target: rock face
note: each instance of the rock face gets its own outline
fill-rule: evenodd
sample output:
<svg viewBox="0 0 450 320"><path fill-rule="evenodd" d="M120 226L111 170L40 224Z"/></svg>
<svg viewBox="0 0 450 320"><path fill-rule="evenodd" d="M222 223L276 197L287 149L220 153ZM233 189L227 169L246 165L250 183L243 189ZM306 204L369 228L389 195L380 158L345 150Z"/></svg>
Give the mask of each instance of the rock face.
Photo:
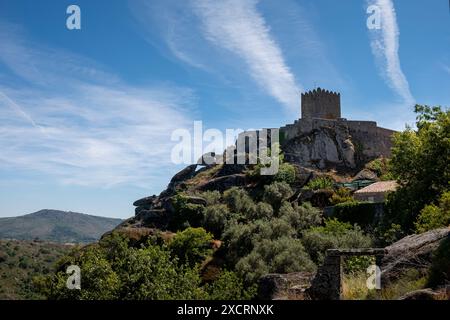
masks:
<svg viewBox="0 0 450 320"><path fill-rule="evenodd" d="M437 250L442 241L450 237L450 227L432 230L418 235L410 235L387 247L386 248L387 253L384 257L381 265L382 275L382 283L385 284L399 277L405 270L410 268L426 270L430 267L433 252Z"/></svg>
<svg viewBox="0 0 450 320"><path fill-rule="evenodd" d="M328 167L342 167L355 168L355 147L352 142L348 129L344 124L339 126L331 127L326 126L303 133L299 134L293 138L283 143L282 148L285 153L285 157L287 161L299 164L307 167L311 167L320 169L324 169Z"/></svg>
<svg viewBox="0 0 450 320"><path fill-rule="evenodd" d="M443 292L438 292L431 290L433 289L426 288L428 289L423 289L410 292L399 298L399 300L440 300L441 296L443 296L446 294Z"/></svg>
<svg viewBox="0 0 450 320"><path fill-rule="evenodd" d="M271 300L308 299L304 291L311 285L309 284L314 274L305 272L294 272L296 273L282 274L269 274L260 278L258 285L258 299L265 300Z"/></svg>

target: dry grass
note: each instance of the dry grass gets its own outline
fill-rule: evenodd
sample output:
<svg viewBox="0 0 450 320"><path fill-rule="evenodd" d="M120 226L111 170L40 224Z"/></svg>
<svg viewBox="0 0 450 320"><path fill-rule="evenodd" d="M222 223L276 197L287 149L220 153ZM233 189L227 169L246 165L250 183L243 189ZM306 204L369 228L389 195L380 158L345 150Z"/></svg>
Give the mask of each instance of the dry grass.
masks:
<svg viewBox="0 0 450 320"><path fill-rule="evenodd" d="M184 181L187 186L197 186L208 181L215 176L215 175L223 166L223 164L219 164L211 167L197 174L192 178L188 180Z"/></svg>
<svg viewBox="0 0 450 320"><path fill-rule="evenodd" d="M380 293L375 290L369 290L366 285L367 277L364 272L345 274L343 278L342 289L342 296L344 300L371 300L375 299L388 300L394 300L399 298L409 292L426 288L427 277L416 270L410 270L397 280L391 283L387 287L383 288ZM442 300L446 298L446 294L444 292Z"/></svg>
<svg viewBox="0 0 450 320"><path fill-rule="evenodd" d="M374 290L369 290L366 285L367 277L366 272L356 272L358 273L344 274L342 284L342 300L365 300L373 298L375 294Z"/></svg>

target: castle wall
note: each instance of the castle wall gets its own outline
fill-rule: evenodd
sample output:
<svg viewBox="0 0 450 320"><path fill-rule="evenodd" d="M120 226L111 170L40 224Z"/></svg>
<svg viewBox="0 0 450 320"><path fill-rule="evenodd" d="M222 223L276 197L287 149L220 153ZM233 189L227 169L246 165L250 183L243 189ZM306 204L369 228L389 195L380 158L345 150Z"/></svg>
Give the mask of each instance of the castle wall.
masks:
<svg viewBox="0 0 450 320"><path fill-rule="evenodd" d="M362 153L369 158L374 158L382 156L387 157L391 157L392 136L395 131L383 128L377 126L376 122L370 121L346 121L353 141L357 144L357 148L362 148Z"/></svg>

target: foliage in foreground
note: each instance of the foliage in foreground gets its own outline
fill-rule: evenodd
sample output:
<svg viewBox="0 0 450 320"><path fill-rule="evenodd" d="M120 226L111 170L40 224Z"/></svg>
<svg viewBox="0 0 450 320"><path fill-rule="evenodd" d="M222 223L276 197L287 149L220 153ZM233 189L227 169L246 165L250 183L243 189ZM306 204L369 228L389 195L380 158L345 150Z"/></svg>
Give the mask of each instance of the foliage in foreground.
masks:
<svg viewBox="0 0 450 320"><path fill-rule="evenodd" d="M42 290L49 299L93 299L97 300L108 299L129 299L133 300L154 299L204 299L215 298L226 295L233 299L248 298L252 295L244 289L240 279L232 272L223 273L217 281L207 286L202 286L197 266L191 267L187 264L181 264L178 258L165 244L159 245L151 241L147 245L137 248L129 246L129 241L120 235L114 233L108 238L103 240L98 244L92 245L64 258L59 264L58 272L41 283ZM81 290L68 290L65 285L68 277L64 270L70 265L78 265L82 271ZM229 291L229 286L223 283L226 279L232 282L228 284L233 287L233 291Z"/></svg>
<svg viewBox="0 0 450 320"><path fill-rule="evenodd" d="M443 110L439 107L433 107L416 105L415 110L417 114L416 130L409 128L394 135L392 154L392 158L389 164L392 174L400 184L400 188L394 193L390 195L388 202L388 218L385 224L389 225L393 223L401 225L405 232L414 231L414 225L421 210L428 205L437 204L438 200L443 193L449 190L450 182L450 110ZM434 216L436 210L428 208L424 216ZM418 221L420 229L423 221Z"/></svg>

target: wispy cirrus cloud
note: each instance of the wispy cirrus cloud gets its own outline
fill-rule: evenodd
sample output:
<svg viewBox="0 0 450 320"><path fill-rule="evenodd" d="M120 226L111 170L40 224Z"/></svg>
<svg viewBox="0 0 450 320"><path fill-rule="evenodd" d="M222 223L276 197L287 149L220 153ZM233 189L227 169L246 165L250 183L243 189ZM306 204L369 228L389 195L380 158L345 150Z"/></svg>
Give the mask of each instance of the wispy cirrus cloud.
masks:
<svg viewBox="0 0 450 320"><path fill-rule="evenodd" d="M276 40L263 16L257 9L258 1L252 0L239 1L235 0L216 1L192 0L186 2L174 1L134 1L130 3L133 13L141 23L142 28L151 35L148 39L153 39L156 33L163 38L168 48L177 59L194 67L209 71L214 70L221 77L225 73L229 73L231 65L235 73L249 75L264 92L275 99L289 112L298 112L299 92L304 89L296 80L285 59L282 49Z"/></svg>
<svg viewBox="0 0 450 320"><path fill-rule="evenodd" d="M370 30L372 38L371 43L372 50L378 61L382 70L383 75L387 81L388 85L401 97L405 104L410 105L414 104L415 100L410 90L408 81L401 68L399 53L399 34L400 34L397 22L396 13L392 0L369 0L368 3L379 7L381 16L381 29L374 29Z"/></svg>
<svg viewBox="0 0 450 320"><path fill-rule="evenodd" d="M256 9L257 1L241 1L237 0L219 1L199 0L193 2L194 10L202 20L204 36L211 42L236 54L244 60L249 69L251 75L258 84L281 103L289 109L297 109L298 103L298 92L303 89L297 85L294 76L285 62L282 51L270 33L270 30L261 14Z"/></svg>
<svg viewBox="0 0 450 320"><path fill-rule="evenodd" d="M18 89L3 77L0 83L0 161L3 170L11 170L17 174L31 171L66 184L108 187L118 185L127 185L147 187L164 186L164 180L174 169L170 161L170 153L173 143L170 139L172 131L181 127L191 127L190 113L195 112L195 98L191 89L168 85L159 87L151 86L134 86L123 82L116 76L98 68L94 62L58 49L34 45L24 39L22 34L3 29L0 36L3 41L0 62L7 66L23 84Z"/></svg>

